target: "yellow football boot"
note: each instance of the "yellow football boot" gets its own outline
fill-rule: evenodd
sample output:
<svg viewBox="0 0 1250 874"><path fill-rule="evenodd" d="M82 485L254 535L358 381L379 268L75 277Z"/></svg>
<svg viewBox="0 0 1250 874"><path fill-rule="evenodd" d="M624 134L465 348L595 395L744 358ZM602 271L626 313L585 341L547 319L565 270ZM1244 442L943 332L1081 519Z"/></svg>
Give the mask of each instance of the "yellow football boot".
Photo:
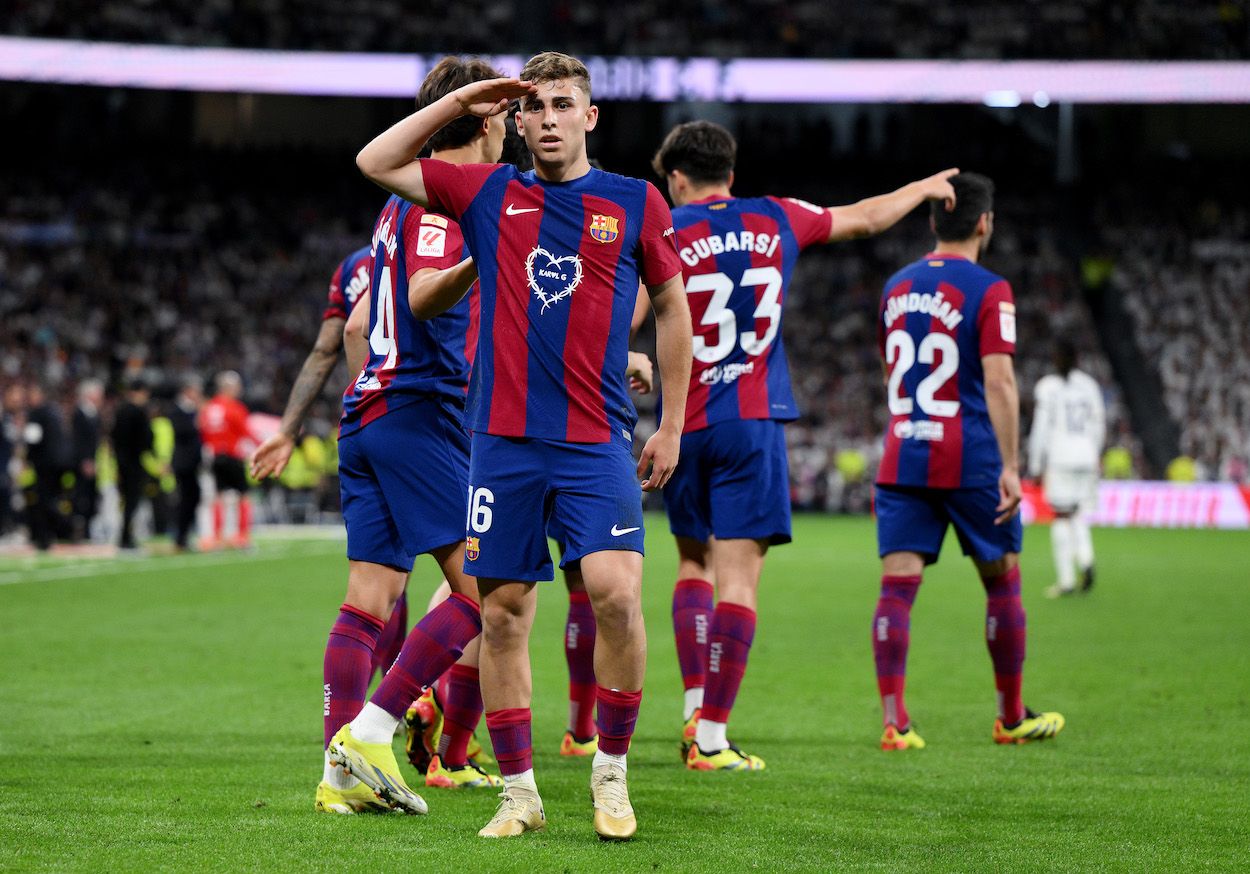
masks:
<svg viewBox="0 0 1250 874"><path fill-rule="evenodd" d="M315 811L321 813L352 815L359 813L392 813L392 808L384 802L363 782L359 782L349 789L336 789L323 780L318 786L316 792Z"/></svg>
<svg viewBox="0 0 1250 874"><path fill-rule="evenodd" d="M460 767L449 767L443 763L440 756L436 755L432 758L425 780L425 785L429 787L455 789L502 787L504 781L498 776L489 774L471 761Z"/></svg>
<svg viewBox="0 0 1250 874"><path fill-rule="evenodd" d="M432 758L437 752L442 730L443 718L442 710L431 688L427 688L417 700L406 711L404 721L406 728L405 750L409 761L421 775L427 772Z"/></svg>
<svg viewBox="0 0 1250 874"><path fill-rule="evenodd" d="M760 757L744 753L731 743L727 748L711 754L704 753L696 743L692 743L686 759L686 767L691 770L708 771L722 770L727 771L757 771L766 769L766 764Z"/></svg>
<svg viewBox="0 0 1250 874"><path fill-rule="evenodd" d="M697 731L697 725L701 715L701 708L695 708L690 718L684 723L681 742L681 754L683 762L687 760L691 749L694 745Z"/></svg>
<svg viewBox="0 0 1250 874"><path fill-rule="evenodd" d="M886 724L881 739L881 749L888 751L914 749L925 749L926 743L911 726L901 731L894 724Z"/></svg>
<svg viewBox="0 0 1250 874"><path fill-rule="evenodd" d="M628 793L625 769L615 764L605 764L593 769L591 780L591 796L594 809L593 826L601 840L628 840L634 836L637 830L637 821Z"/></svg>
<svg viewBox="0 0 1250 874"><path fill-rule="evenodd" d="M1001 718L996 720L993 727L992 736L995 743L1002 744L1020 744L1053 738L1063 729L1066 723L1064 716L1057 712L1048 712L1036 713L1026 707L1024 718L1011 727L1004 724Z"/></svg>
<svg viewBox="0 0 1250 874"><path fill-rule="evenodd" d="M352 736L349 724L342 727L332 739L328 751L330 761L339 765L370 788L391 807L409 814L425 814L429 811L426 802L406 784L399 770L399 766L389 743L371 743L360 741Z"/></svg>
<svg viewBox="0 0 1250 874"><path fill-rule="evenodd" d="M504 838L518 836L530 831L538 831L545 828L546 821L541 799L535 791L524 787L514 786L505 788L500 795L501 801L492 819L478 833L480 837L493 838Z"/></svg>
<svg viewBox="0 0 1250 874"><path fill-rule="evenodd" d="M587 740L580 740L570 731L565 732L558 752L562 756L586 756L593 755L598 749L598 735L593 735Z"/></svg>
<svg viewBox="0 0 1250 874"><path fill-rule="evenodd" d="M476 736L476 732L474 732L469 741L466 754L467 758L478 765L493 764L495 760L490 753L486 752L484 748Z"/></svg>

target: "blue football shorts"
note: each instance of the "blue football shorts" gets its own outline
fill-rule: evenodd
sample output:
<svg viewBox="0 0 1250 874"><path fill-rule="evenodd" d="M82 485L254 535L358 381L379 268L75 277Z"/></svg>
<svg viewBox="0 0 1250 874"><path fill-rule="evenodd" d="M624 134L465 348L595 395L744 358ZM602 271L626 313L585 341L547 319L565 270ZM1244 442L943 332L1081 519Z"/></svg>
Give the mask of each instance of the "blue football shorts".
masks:
<svg viewBox="0 0 1250 874"><path fill-rule="evenodd" d="M711 536L721 539L743 538L764 540L773 545L791 542L791 517L788 462L783 423L770 420L726 420L683 435L679 462L663 494L672 534L704 542Z"/></svg>
<svg viewBox="0 0 1250 874"><path fill-rule="evenodd" d="M396 408L339 441L339 473L343 515L347 533L349 559L385 565L410 572L416 556L458 541L464 536L465 504L468 486L469 437L462 425L462 410L452 401L431 397Z"/></svg>

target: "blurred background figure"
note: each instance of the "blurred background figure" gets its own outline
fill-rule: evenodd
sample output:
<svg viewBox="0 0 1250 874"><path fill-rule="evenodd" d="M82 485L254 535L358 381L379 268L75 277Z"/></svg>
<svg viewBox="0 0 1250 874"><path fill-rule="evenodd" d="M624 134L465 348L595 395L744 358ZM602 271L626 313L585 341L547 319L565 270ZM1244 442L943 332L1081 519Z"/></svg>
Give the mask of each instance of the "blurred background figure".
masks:
<svg viewBox="0 0 1250 874"><path fill-rule="evenodd" d="M98 379L86 379L78 385L77 400L72 417L74 481L72 503L72 535L75 542L90 538L91 524L99 509L99 490L97 478L97 456L101 440L101 411L104 401L104 387Z"/></svg>
<svg viewBox="0 0 1250 874"><path fill-rule="evenodd" d="M1106 435L1106 414L1101 387L1092 377L1077 368L1077 352L1072 342L1061 339L1055 343L1054 365L1057 372L1043 377L1035 388L1035 411L1029 439L1029 469L1032 476L1043 476L1044 495L1056 515L1050 529L1057 581L1046 593L1051 598L1075 593L1076 589L1076 570L1082 574L1081 591L1088 591L1094 585L1094 554L1088 516L1097 509L1099 475L1098 466Z"/></svg>
<svg viewBox="0 0 1250 874"><path fill-rule="evenodd" d="M247 493L249 488L245 468L245 459L253 447L253 439L248 426L248 410L241 400L243 382L236 371L224 371L216 377L216 394L203 408L200 414L199 425L202 440L212 457L211 465L216 491L212 505L212 535L201 542L202 549L214 549L227 545L237 548L247 548L250 544L252 509Z"/></svg>
<svg viewBox="0 0 1250 874"><path fill-rule="evenodd" d="M34 473L33 498L28 502L31 539L37 550L47 551L56 539L69 536L69 523L65 498L67 480L73 469L73 455L67 418L61 404L50 398L43 386L36 382L28 389L29 412L23 434L27 459Z"/></svg>
<svg viewBox="0 0 1250 874"><path fill-rule="evenodd" d="M172 425L174 438L172 472L175 479L177 499L174 523L174 547L180 551L190 548L190 536L195 523L202 494L199 480L203 451L198 421L203 395L199 379L188 378L181 386L170 408L168 417Z"/></svg>
<svg viewBox="0 0 1250 874"><path fill-rule="evenodd" d="M17 516L14 505L14 485L20 466L19 452L26 413L26 389L19 383L13 383L6 387L0 399L0 537L8 537L17 526Z"/></svg>
<svg viewBox="0 0 1250 874"><path fill-rule="evenodd" d="M119 543L120 549L131 550L136 548L133 531L134 516L143 498L149 475L145 467L145 458L152 450L153 435L147 407L150 397L149 388L140 380L136 379L128 383L124 399L115 412L112 434L112 442L117 468L118 485L122 507L122 521Z"/></svg>

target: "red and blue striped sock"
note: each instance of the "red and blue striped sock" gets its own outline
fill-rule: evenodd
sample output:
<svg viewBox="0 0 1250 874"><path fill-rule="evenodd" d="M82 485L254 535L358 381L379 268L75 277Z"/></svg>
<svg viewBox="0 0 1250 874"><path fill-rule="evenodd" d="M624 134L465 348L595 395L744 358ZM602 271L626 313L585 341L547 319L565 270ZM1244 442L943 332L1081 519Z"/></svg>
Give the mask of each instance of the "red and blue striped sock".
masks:
<svg viewBox="0 0 1250 874"><path fill-rule="evenodd" d="M343 604L328 637L323 664L324 702L323 713L324 743L327 748L334 734L357 715L364 703L371 673L371 664L378 639L385 625L381 619L347 604Z"/></svg>
<svg viewBox="0 0 1250 874"><path fill-rule="evenodd" d="M986 626L985 636L994 669L1000 719L1009 725L1019 722L1025 716L1021 696L1022 672L1026 651L1026 616L1021 599L1021 577L1019 567L1014 567L1003 575L981 579L987 592Z"/></svg>
<svg viewBox="0 0 1250 874"><path fill-rule="evenodd" d="M566 622L565 651L569 674L569 693L570 707L569 730L579 739L586 740L595 734L595 708L597 687L594 666L594 651L597 632L597 625L588 595L583 591L569 592L569 606Z"/></svg>
<svg viewBox="0 0 1250 874"><path fill-rule="evenodd" d="M627 754L637 718L642 694L641 690L633 691L613 690L597 686L597 721L599 738L598 750L606 755L623 756Z"/></svg>
<svg viewBox="0 0 1250 874"><path fill-rule="evenodd" d="M481 632L481 617L478 605L465 595L455 593L424 616L408 635L397 659L369 700L396 719L402 719L407 709L420 694L424 686L431 684L460 658L466 645Z"/></svg>
<svg viewBox="0 0 1250 874"><path fill-rule="evenodd" d="M439 748L444 764L455 767L464 766L467 761L467 746L482 716L483 706L479 682L479 669L456 663L447 673L445 681L445 696L443 700L443 713L444 719Z"/></svg>
<svg viewBox="0 0 1250 874"><path fill-rule="evenodd" d="M401 594L379 639L374 652L371 676L373 672L383 675L397 659L407 633L407 607L406 592Z"/></svg>
<svg viewBox="0 0 1250 874"><path fill-rule="evenodd" d="M706 685L701 720L724 724L728 722L746 667L756 627L756 611L742 605L722 602L717 604L713 613L709 638Z"/></svg>
<svg viewBox="0 0 1250 874"><path fill-rule="evenodd" d="M713 588L711 583L703 579L689 578L677 581L672 599L672 618L679 664L685 690L705 686L706 678L709 632L714 607Z"/></svg>
<svg viewBox="0 0 1250 874"><path fill-rule="evenodd" d="M531 733L531 710L527 708L509 708L486 713L486 720L491 739L494 755L500 767L501 775L505 777L517 776L533 769Z"/></svg>
<svg viewBox="0 0 1250 874"><path fill-rule="evenodd" d="M915 599L922 579L921 575L909 576L882 575L881 591L873 621L872 644L884 724L892 724L905 731L909 726L909 718L904 701L904 691L909 639L910 611Z"/></svg>

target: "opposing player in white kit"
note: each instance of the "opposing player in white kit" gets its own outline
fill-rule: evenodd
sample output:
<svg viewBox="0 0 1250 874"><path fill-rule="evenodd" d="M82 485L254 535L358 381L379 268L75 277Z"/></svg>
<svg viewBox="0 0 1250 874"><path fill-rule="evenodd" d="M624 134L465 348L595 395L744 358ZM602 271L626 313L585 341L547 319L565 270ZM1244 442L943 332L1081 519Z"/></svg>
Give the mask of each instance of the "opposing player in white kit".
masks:
<svg viewBox="0 0 1250 874"><path fill-rule="evenodd" d="M1050 532L1058 582L1046 591L1049 597L1056 598L1076 592L1076 569L1082 573L1081 591L1088 591L1094 585L1094 553L1087 515L1096 508L1100 457L1105 437L1105 411L1101 387L1093 378L1076 367L1076 351L1069 341L1058 341L1054 361L1058 372L1040 379L1035 389L1035 409L1029 441L1029 466L1032 477L1043 476L1044 496L1056 514Z"/></svg>

